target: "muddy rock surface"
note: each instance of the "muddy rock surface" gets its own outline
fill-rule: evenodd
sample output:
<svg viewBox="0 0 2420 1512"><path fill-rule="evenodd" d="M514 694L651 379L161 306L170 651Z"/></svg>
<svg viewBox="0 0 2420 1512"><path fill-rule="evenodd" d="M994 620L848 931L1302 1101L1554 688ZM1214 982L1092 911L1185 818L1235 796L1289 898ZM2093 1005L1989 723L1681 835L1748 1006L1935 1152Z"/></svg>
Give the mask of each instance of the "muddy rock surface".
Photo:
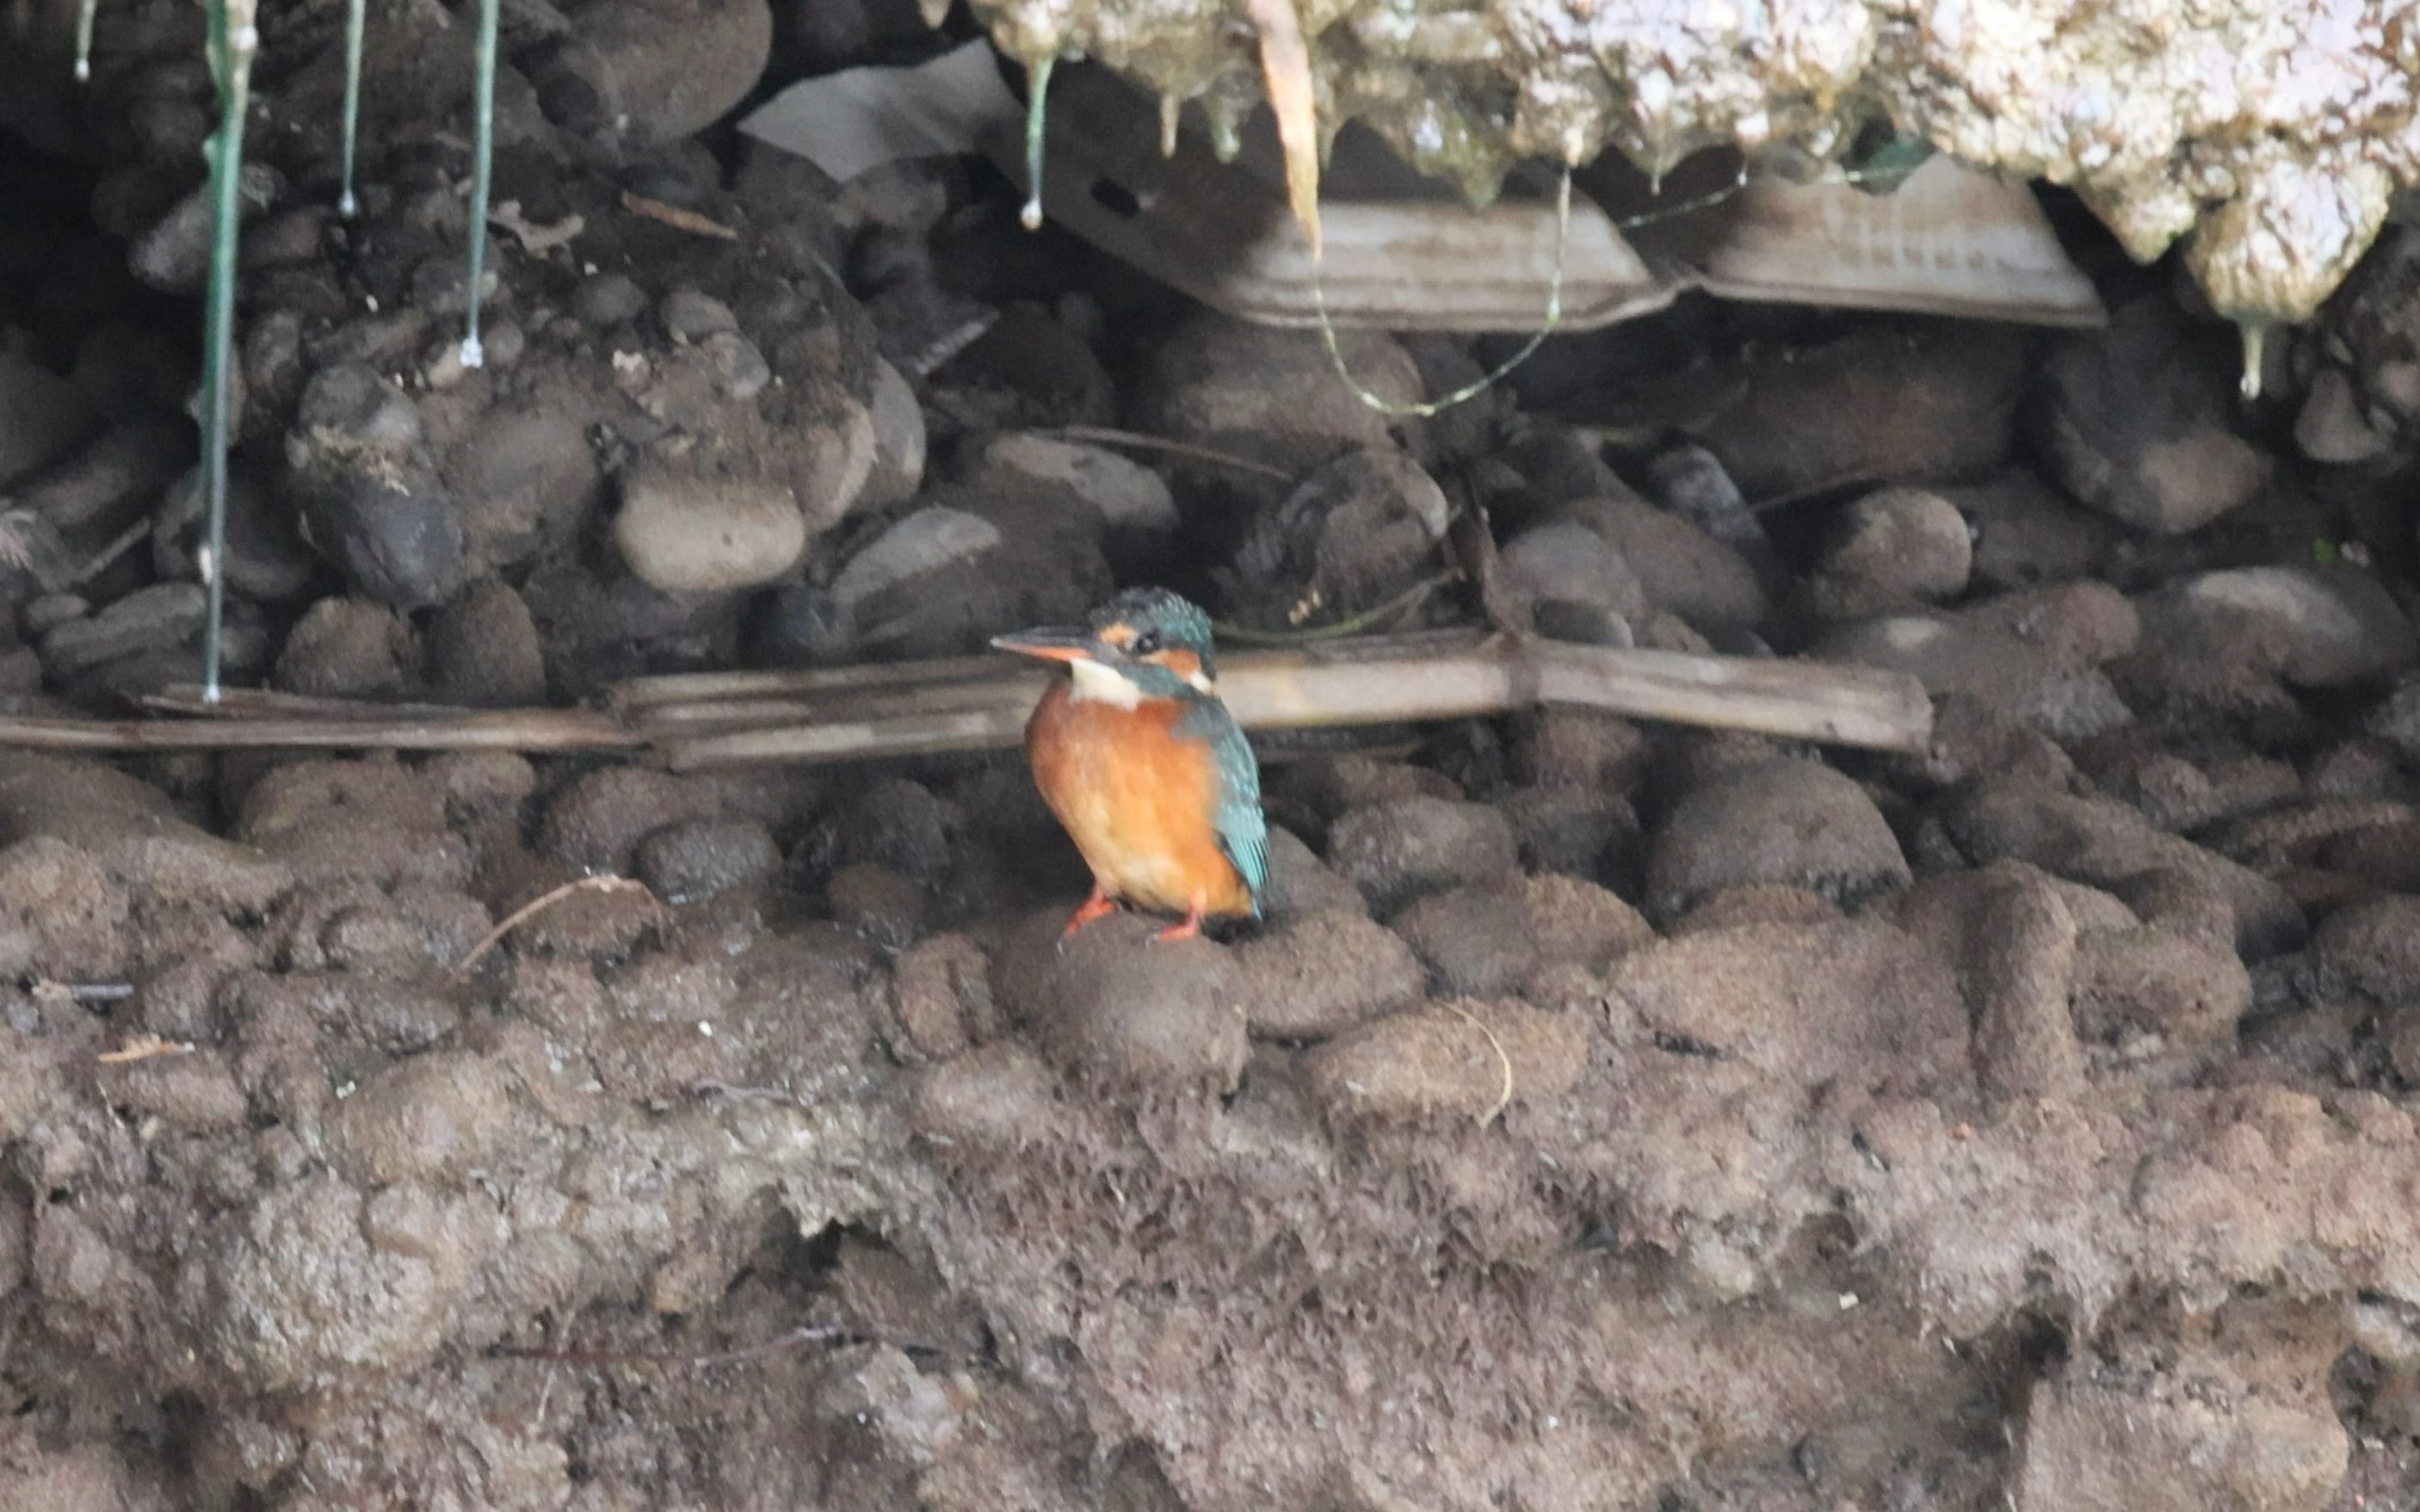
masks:
<svg viewBox="0 0 2420 1512"><path fill-rule="evenodd" d="M898 162L842 185L728 132L731 111L794 78L925 56L988 21L1016 56L1084 48L1223 113L1251 93L1249 51L1185 8L980 6L936 33L911 4L506 7L485 367L458 363L470 29L434 8L372 7L359 214L333 211L340 11L269 5L243 258L225 654L231 682L316 712L332 700L477 708L489 730L653 672L846 677L865 663L962 655L1148 580L1200 599L1232 657L1370 633L1486 627L1607 648L1834 660L1909 673L1935 701L1931 748L1888 756L1570 708L1258 735L1272 841L1263 915L1173 942L1132 910L1061 936L1089 881L1015 750L678 770L662 752L36 751L0 741L0 1508L232 1512L1266 1512L1685 1509L2351 1512L2412 1505L2420 1450L2420 658L2408 437L2420 419L2420 259L2399 232L2309 331L2272 332L2253 402L2227 316L2303 309L2383 210L2379 122L2409 108L2367 54L2325 90L2279 7L2204 7L2161 39L2176 82L2257 76L2261 138L2095 84L2147 42L2091 5L1917 36L1854 7L1778 7L1770 49L1637 15L1305 13L1329 114L1425 114L1431 164L1487 177L1509 144L1556 156L1567 126L1645 151L1830 129L1770 100L1869 98L1971 155L2072 176L2137 251L2182 234L2217 310L2112 273L2108 330L2072 333L1709 302L1552 342L1477 402L1410 414L1495 365L1495 340L1255 329L1204 312L1045 228L974 164ZM209 83L189 3L102 6L87 131L34 158L1 136L0 326L0 716L124 717L197 674L204 617L189 332ZM1992 70L2014 47L2117 112L2044 133L2036 85Z"/></svg>

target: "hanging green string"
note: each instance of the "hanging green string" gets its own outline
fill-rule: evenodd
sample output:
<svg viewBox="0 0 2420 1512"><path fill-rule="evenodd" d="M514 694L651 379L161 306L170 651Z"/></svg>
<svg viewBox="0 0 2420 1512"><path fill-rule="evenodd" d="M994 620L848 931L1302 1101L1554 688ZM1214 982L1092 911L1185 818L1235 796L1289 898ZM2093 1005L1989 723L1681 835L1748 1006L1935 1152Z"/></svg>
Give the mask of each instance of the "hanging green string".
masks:
<svg viewBox="0 0 2420 1512"><path fill-rule="evenodd" d="M347 20L345 92L342 112L342 151L341 190L337 207L340 215L349 219L359 212L354 184L357 135L365 23L365 0L349 0Z"/></svg>
<svg viewBox="0 0 2420 1512"><path fill-rule="evenodd" d="M1030 231L1039 229L1044 218L1042 202L1045 150L1047 96L1056 58L1054 54L1042 57L1032 67L1025 140L1029 193L1020 216L1022 225Z"/></svg>
<svg viewBox="0 0 2420 1512"><path fill-rule="evenodd" d="M1442 398L1417 404L1401 404L1370 391L1350 371L1328 312L1317 262L1313 266L1313 289L1325 347L1339 377L1365 406L1393 417L1430 418L1482 393L1530 358L1560 323L1573 185L1573 171L1567 164L1560 177L1557 199L1557 243L1544 322L1519 348L1492 370Z"/></svg>
<svg viewBox="0 0 2420 1512"><path fill-rule="evenodd" d="M74 77L79 83L88 82L91 76L90 62L93 34L98 6L97 0L81 0L77 21Z"/></svg>
<svg viewBox="0 0 2420 1512"><path fill-rule="evenodd" d="M1566 163L1559 181L1556 204L1557 243L1544 321L1519 348L1485 374L1441 398L1410 405L1392 401L1368 389L1354 376L1341 349L1338 335L1328 311L1318 263L1313 264L1312 287L1323 341L1333 368L1345 385L1367 408L1398 418L1432 418L1483 393L1527 362L1559 327L1570 224L1574 169ZM1719 204L1746 187L1745 166L1733 182L1719 190L1678 205L1614 221L1617 229L1628 230Z"/></svg>
<svg viewBox="0 0 2420 1512"><path fill-rule="evenodd" d="M241 162L252 63L257 51L256 0L209 0L209 56L222 103L220 130L207 148L213 205L213 239L206 301L203 387L206 540L197 559L207 601L204 656L205 701L216 703L221 696L221 645L224 618L225 527L230 419L228 395L238 240L240 232Z"/></svg>
<svg viewBox="0 0 2420 1512"><path fill-rule="evenodd" d="M465 368L478 368L484 364L484 351L479 333L492 160L499 0L480 0L479 26L476 49L476 77L473 174L468 230L469 239L466 334L460 348L460 361Z"/></svg>

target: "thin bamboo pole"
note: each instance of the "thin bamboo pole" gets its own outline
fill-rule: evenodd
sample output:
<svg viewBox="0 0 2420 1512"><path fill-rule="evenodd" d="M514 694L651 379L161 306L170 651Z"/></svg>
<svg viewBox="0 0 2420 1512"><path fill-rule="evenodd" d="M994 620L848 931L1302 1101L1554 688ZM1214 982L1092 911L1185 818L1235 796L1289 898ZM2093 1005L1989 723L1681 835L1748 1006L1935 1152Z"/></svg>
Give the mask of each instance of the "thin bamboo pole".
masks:
<svg viewBox="0 0 2420 1512"><path fill-rule="evenodd" d="M1013 747L1049 673L1019 659L993 656L806 671L692 674L633 680L613 687L603 709L483 711L380 705L270 693L227 694L216 707L194 690L171 690L151 706L200 717L103 720L0 718L0 746L90 750L302 748L648 752L677 769L770 762L822 763ZM1881 750L1922 751L1931 740L1931 704L1914 677L1869 668L1579 646L1463 630L1352 640L1221 658L1220 693L1246 729L1273 730L1390 724L1498 715L1544 703Z"/></svg>
<svg viewBox="0 0 2420 1512"><path fill-rule="evenodd" d="M432 718L247 717L99 720L23 717L0 717L0 748L98 753L149 750L318 749L433 751L491 749L551 753L639 749L643 738L609 716L582 710L526 710Z"/></svg>

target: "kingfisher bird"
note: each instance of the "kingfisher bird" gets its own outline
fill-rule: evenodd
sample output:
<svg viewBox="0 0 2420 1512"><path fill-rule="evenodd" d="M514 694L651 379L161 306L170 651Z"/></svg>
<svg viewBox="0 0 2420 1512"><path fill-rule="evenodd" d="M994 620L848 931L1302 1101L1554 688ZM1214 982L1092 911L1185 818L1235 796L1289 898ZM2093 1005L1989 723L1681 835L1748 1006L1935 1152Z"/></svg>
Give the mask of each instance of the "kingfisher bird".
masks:
<svg viewBox="0 0 2420 1512"><path fill-rule="evenodd" d="M1211 622L1200 607L1162 588L1128 589L1095 610L1082 630L1041 629L994 639L994 648L1066 664L1067 675L1054 678L1025 727L1025 749L1041 795L1081 853L1094 879L1094 890L1063 930L1062 941L1125 903L1183 918L1156 936L1167 942L1198 936L1205 918L1259 918L1268 873L1268 831L1262 807L1258 767L1250 745L1216 690Z"/></svg>

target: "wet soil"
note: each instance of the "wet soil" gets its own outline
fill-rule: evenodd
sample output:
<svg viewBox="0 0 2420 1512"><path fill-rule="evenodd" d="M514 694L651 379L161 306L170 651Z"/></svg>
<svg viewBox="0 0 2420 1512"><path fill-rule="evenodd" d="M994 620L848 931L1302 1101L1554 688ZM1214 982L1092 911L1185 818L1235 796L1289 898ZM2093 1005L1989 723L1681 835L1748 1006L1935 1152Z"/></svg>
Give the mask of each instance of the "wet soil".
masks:
<svg viewBox="0 0 2420 1512"><path fill-rule="evenodd" d="M1549 347L1525 380L1429 421L1386 418L1339 385L1317 335L1233 326L1015 220L1015 197L965 163L842 186L692 131L711 83L884 54L722 8L683 92L652 94L610 72L628 7L520 36L489 366L461 370L452 44L389 51L361 222L327 213L320 133L271 134L282 183L250 233L230 652L242 676L290 694L502 707L574 700L628 673L955 655L1138 581L1169 581L1264 634L1476 622L1606 644L1830 657L1911 672L1936 701L1933 748L1892 758L1563 711L1261 743L1274 844L1265 919L1173 945L1131 916L1057 940L1087 881L1014 753L702 776L623 759L232 753L96 760L0 748L0 1508L373 1512L721 1509L1561 1512L1596 1508L2352 1509L2420 1504L2420 662L2408 447L2388 400L2420 323L2420 283L2389 259L2356 282L2367 337L2296 341L2267 407L2238 406L2223 332L2153 279L2112 279L2110 331L2070 334L1706 306ZM89 713L193 676L199 623L179 202L197 79L163 50L103 75L149 105L82 163L0 141L25 232L0 235L1 691L8 713ZM1359 380L1395 397L1449 393L1481 370L1488 345L1347 333ZM2373 402L2332 433L2318 446L2304 396L2352 384ZM609 81L632 118L604 121L566 78ZM1672 393L1742 395L1683 434ZM1106 424L1195 452L1098 440ZM318 54L275 88L325 85Z"/></svg>

